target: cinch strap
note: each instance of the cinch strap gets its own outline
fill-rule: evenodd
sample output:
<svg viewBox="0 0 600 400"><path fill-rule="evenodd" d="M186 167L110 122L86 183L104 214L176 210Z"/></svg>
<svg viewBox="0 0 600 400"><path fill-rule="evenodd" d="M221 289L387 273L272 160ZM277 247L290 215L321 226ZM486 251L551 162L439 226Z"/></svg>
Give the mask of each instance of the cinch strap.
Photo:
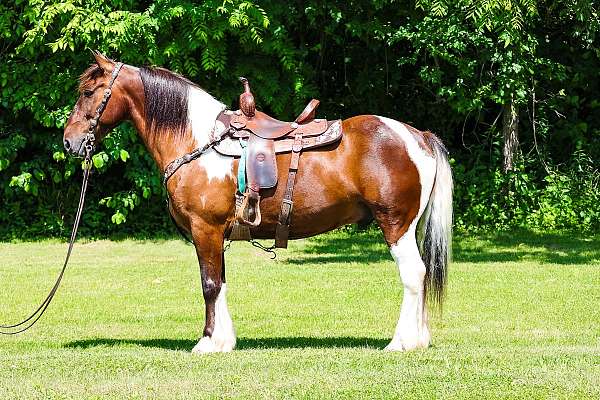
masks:
<svg viewBox="0 0 600 400"><path fill-rule="evenodd" d="M244 193L246 189L246 168L247 148L247 144L244 140L240 139L240 145L242 148L242 152L238 168L238 189L239 193Z"/></svg>

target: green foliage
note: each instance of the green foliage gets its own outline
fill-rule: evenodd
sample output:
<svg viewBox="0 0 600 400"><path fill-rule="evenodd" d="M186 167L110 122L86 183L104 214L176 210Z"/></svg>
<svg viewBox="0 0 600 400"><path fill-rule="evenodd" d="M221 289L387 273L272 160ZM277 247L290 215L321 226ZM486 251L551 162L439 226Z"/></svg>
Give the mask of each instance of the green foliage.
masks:
<svg viewBox="0 0 600 400"><path fill-rule="evenodd" d="M586 232L597 230L600 222L600 173L590 157L581 152L573 156L572 164L562 171L557 169L551 170L539 177L534 174L535 165L521 165L515 172L503 173L500 164L492 168L479 164L467 169L463 164L454 162L453 168L457 185L455 189L455 208L461 211L456 215L456 229L463 231L480 231L489 229L504 230L515 227L545 231L575 230ZM469 181L468 185L460 184Z"/></svg>
<svg viewBox="0 0 600 400"><path fill-rule="evenodd" d="M71 222L81 174L80 161L63 154L61 132L76 97L76 78L92 60L88 50L96 49L132 65L157 64L187 75L232 108L240 91L236 78L241 75L251 78L259 106L286 119L299 112L311 96L322 99L321 114L331 119L366 113L388 115L440 134L455 156L457 178L457 219L461 228L505 228L528 225L541 229L598 229L597 180L600 155L600 119L598 30L600 22L597 5L592 0L543 2L531 0L420 0L415 3L384 0L291 4L273 1L107 0L18 0L0 5L0 238L65 235ZM94 175L83 231L87 235L164 231L169 224L162 202L163 191L154 163L130 126L124 125L112 132L93 159ZM499 131L500 108L510 97L520 105L522 168L509 177L500 172Z"/></svg>
<svg viewBox="0 0 600 400"><path fill-rule="evenodd" d="M408 41L416 51L408 57L401 58L400 62L419 66L419 77L436 91L437 96L449 102L450 106L460 114L479 111L491 103L502 104L512 97L519 103L526 103L530 95L531 80L551 69L560 69L560 64L538 53L539 38L533 29L540 17L534 0L497 0L479 1L465 0L449 3L423 0L416 3L426 14L393 34L390 39L391 43ZM433 62L428 62L426 58L432 58Z"/></svg>

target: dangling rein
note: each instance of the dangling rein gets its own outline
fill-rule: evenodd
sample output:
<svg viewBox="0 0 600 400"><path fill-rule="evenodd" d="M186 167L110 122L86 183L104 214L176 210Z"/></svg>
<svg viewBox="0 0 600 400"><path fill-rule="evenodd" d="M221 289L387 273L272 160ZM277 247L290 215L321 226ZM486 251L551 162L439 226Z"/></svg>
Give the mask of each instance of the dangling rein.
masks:
<svg viewBox="0 0 600 400"><path fill-rule="evenodd" d="M94 118L90 122L88 132L82 144L85 150L85 155L83 164L84 170L82 185L79 202L75 219L70 238L67 254L61 271L54 285L45 299L40 305L29 317L18 323L10 325L0 325L0 335L15 335L28 330L41 318L49 306L59 287L67 267L76 238L84 206L86 194L92 162L91 159L93 152L95 140L95 135L99 122L100 118L104 111L111 96L112 87L124 63L117 63L112 73L109 83L102 100L96 111Z"/></svg>

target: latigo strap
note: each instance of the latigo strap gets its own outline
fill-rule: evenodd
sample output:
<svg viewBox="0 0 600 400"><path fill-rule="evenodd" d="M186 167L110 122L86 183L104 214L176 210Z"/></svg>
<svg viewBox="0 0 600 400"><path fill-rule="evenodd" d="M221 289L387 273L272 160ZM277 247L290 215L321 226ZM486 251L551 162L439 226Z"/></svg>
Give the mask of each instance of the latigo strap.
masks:
<svg viewBox="0 0 600 400"><path fill-rule="evenodd" d="M293 207L293 193L297 171L298 171L300 155L303 147L302 134L297 134L295 137L291 155L288 177L278 221L275 238L275 247L280 248L287 248L290 226L290 217Z"/></svg>

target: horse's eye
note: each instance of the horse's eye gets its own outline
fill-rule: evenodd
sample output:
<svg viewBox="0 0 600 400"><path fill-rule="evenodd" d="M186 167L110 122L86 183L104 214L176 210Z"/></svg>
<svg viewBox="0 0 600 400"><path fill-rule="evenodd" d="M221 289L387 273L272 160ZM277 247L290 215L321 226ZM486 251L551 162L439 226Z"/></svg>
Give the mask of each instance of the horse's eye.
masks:
<svg viewBox="0 0 600 400"><path fill-rule="evenodd" d="M93 95L93 91L89 90L85 90L83 93L85 97L91 97Z"/></svg>

